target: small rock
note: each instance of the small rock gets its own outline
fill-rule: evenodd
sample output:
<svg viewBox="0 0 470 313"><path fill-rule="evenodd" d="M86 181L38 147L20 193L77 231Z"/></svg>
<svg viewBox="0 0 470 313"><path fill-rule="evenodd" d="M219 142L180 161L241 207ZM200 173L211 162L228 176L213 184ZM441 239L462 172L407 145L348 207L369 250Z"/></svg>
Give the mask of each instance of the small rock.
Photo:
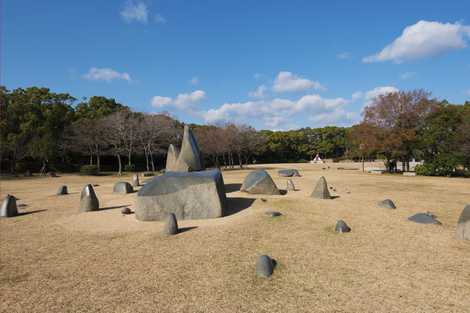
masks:
<svg viewBox="0 0 470 313"><path fill-rule="evenodd" d="M378 202L378 204L377 204L379 208L394 209L396 209L396 207L393 201L389 199L385 199L385 200Z"/></svg>
<svg viewBox="0 0 470 313"><path fill-rule="evenodd" d="M0 217L13 217L18 215L18 210L16 200L17 199L13 196L8 194L5 198L0 208Z"/></svg>
<svg viewBox="0 0 470 313"><path fill-rule="evenodd" d="M134 174L132 178L132 183L133 187L137 187L140 186L139 178L138 174Z"/></svg>
<svg viewBox="0 0 470 313"><path fill-rule="evenodd" d="M351 228L342 220L338 220L335 227L335 231L339 233L346 233L351 231Z"/></svg>
<svg viewBox="0 0 470 313"><path fill-rule="evenodd" d="M121 209L121 213L124 215L128 215L132 213L131 209L129 207L125 207Z"/></svg>
<svg viewBox="0 0 470 313"><path fill-rule="evenodd" d="M263 202L267 202L267 199L263 198L261 198L262 203Z"/></svg>
<svg viewBox="0 0 470 313"><path fill-rule="evenodd" d="M418 213L414 215L409 217L408 220L418 223L423 224L432 224L441 225L442 223L436 219L436 216L429 212L425 212L427 213Z"/></svg>
<svg viewBox="0 0 470 313"><path fill-rule="evenodd" d="M133 192L133 188L132 185L127 182L121 182L123 181L119 182L118 182L114 185L113 190L114 193L119 193L124 194L131 193Z"/></svg>
<svg viewBox="0 0 470 313"><path fill-rule="evenodd" d="M66 185L63 185L59 187L56 193L56 195L67 195L68 193L68 189Z"/></svg>
<svg viewBox="0 0 470 313"><path fill-rule="evenodd" d="M178 227L176 217L174 213L170 213L167 218L166 218L164 227L163 232L166 235L174 235L178 233Z"/></svg>
<svg viewBox="0 0 470 313"><path fill-rule="evenodd" d="M261 255L258 259L256 266L256 276L265 278L269 277L273 274L274 266L274 262L269 256L265 255Z"/></svg>
<svg viewBox="0 0 470 313"><path fill-rule="evenodd" d="M271 217L277 217L282 215L283 214L277 211L273 211L269 210L271 211L266 211L265 214Z"/></svg>

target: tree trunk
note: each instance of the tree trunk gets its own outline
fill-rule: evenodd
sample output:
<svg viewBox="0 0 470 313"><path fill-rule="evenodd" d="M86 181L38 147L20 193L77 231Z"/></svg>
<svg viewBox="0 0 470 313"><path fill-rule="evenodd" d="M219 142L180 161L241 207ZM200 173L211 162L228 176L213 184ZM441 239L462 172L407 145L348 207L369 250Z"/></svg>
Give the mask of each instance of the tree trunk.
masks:
<svg viewBox="0 0 470 313"><path fill-rule="evenodd" d="M154 173L155 171L155 166L154 162L153 155L152 151L149 151L150 155L152 170Z"/></svg>
<svg viewBox="0 0 470 313"><path fill-rule="evenodd" d="M243 169L243 162L241 152L238 152L239 165L240 169Z"/></svg>
<svg viewBox="0 0 470 313"><path fill-rule="evenodd" d="M150 171L149 166L149 155L147 147L144 147L144 152L146 163L146 169L148 173Z"/></svg>
<svg viewBox="0 0 470 313"><path fill-rule="evenodd" d="M133 151L129 150L128 155L128 164L130 167L132 163L131 158L132 152Z"/></svg>
<svg viewBox="0 0 470 313"><path fill-rule="evenodd" d="M99 173L100 171L100 156L99 151L96 156L97 164L97 169Z"/></svg>
<svg viewBox="0 0 470 313"><path fill-rule="evenodd" d="M89 165L93 165L93 155L91 152L90 155Z"/></svg>
<svg viewBox="0 0 470 313"><path fill-rule="evenodd" d="M122 163L120 154L115 155L117 156L118 162L118 175L121 176L122 174Z"/></svg>

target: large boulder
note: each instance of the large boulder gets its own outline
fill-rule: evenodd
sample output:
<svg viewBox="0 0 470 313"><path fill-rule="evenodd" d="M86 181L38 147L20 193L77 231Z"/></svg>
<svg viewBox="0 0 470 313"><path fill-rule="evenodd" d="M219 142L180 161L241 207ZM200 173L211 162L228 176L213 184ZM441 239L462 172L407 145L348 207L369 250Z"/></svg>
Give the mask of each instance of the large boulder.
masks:
<svg viewBox="0 0 470 313"><path fill-rule="evenodd" d="M83 188L83 189L81 193L80 200L80 212L84 212L95 211L99 210L99 202L93 187L90 183Z"/></svg>
<svg viewBox="0 0 470 313"><path fill-rule="evenodd" d="M143 221L152 221L165 219L169 213L174 213L177 219L199 219L214 218L223 216L225 211L226 201L225 189L222 175L219 170L207 170L209 171L189 172L168 172L161 176L158 176L147 182L138 192L135 203L135 214L137 219Z"/></svg>
<svg viewBox="0 0 470 313"><path fill-rule="evenodd" d="M282 169L278 171L279 176L286 177L299 177L301 176L297 169Z"/></svg>
<svg viewBox="0 0 470 313"><path fill-rule="evenodd" d="M329 192L327 183L325 178L322 176L317 183L315 188L311 194L311 197L321 199L331 199L331 196Z"/></svg>
<svg viewBox="0 0 470 313"><path fill-rule="evenodd" d="M133 192L133 188L131 184L130 183L121 181L116 183L115 184L113 188L113 193L119 193L124 194L131 193Z"/></svg>
<svg viewBox="0 0 470 313"><path fill-rule="evenodd" d="M167 156L167 160L166 171L174 171L183 172L200 171L204 169L202 161L203 159L196 140L191 130L188 125L185 125L181 148L179 152L174 146L170 145Z"/></svg>
<svg viewBox="0 0 470 313"><path fill-rule="evenodd" d="M457 239L462 240L470 240L470 204L466 205L461 214L459 218L457 226L456 235Z"/></svg>
<svg viewBox="0 0 470 313"><path fill-rule="evenodd" d="M18 215L18 210L16 200L17 199L13 196L8 194L3 201L1 206L0 209L0 217L13 217Z"/></svg>
<svg viewBox="0 0 470 313"><path fill-rule="evenodd" d="M243 192L254 194L280 195L280 192L269 174L264 170L256 170L247 175L240 189Z"/></svg>

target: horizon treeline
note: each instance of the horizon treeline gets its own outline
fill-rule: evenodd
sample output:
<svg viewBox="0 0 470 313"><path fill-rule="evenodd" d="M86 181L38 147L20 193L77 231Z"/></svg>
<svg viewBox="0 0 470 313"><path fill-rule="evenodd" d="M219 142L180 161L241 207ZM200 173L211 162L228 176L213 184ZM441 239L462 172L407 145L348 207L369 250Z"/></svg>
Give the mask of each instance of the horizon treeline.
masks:
<svg viewBox="0 0 470 313"><path fill-rule="evenodd" d="M345 159L364 160L384 159L387 169L391 172L396 171L397 160L403 163L403 170L408 170L411 159L424 160L424 164L416 170L422 175L461 176L469 175L470 161L470 101L460 104L453 104L431 98L429 93L423 90L397 92L379 96L363 109L363 119L359 124L348 127L331 126L283 131L257 130L250 126L231 123L212 125L202 125L190 124L203 154L206 166L233 168L253 163L308 162L318 153L322 158L337 161ZM16 174L53 171L71 172L79 170L82 166L95 167L97 171L157 171L165 166L166 151L170 143L180 146L184 124L166 113L152 114L132 111L130 107L111 98L95 96L79 101L68 93L55 93L47 88L32 87L10 90L0 85L0 161L1 171Z"/></svg>

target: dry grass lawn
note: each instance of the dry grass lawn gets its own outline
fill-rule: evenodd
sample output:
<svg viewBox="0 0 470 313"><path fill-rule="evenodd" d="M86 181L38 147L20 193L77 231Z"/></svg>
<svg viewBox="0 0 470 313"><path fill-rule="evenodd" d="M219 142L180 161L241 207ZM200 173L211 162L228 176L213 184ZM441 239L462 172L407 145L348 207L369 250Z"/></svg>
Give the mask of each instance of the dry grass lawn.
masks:
<svg viewBox="0 0 470 313"><path fill-rule="evenodd" d="M364 174L359 171L331 169L323 170L321 165L301 164L279 164L266 166L278 186L285 189L286 178L277 177L277 169L295 167L304 175L293 179L298 190L282 196L253 196L236 191L249 170L225 171L224 176L231 208L243 210L222 219L179 221L180 226L189 229L173 237L161 236L162 222L137 222L133 215L123 216L120 212L122 206L132 206L136 194L116 195L112 193L112 185L121 179L130 181L130 177L86 177L67 175L56 178L34 178L1 181L1 196L11 193L19 198L21 216L0 220L0 312L9 312L296 312L470 312L470 242L454 240L457 219L465 204L470 203L470 180ZM79 214L79 192L86 183L99 184L95 189L104 210ZM308 197L318 178L323 175L336 190L338 198L331 200L319 200ZM279 263L270 279L257 278L254 273L256 260L260 254L269 254ZM444 225L423 225L410 222L406 218L414 213L432 211ZM352 227L352 233L338 235L332 230L337 219L343 219ZM378 209L375 203L386 198L394 199L398 210ZM68 184L70 195L57 197L54 192L62 184ZM270 208L284 213L282 217L270 218L263 213ZM349 167L357 164L340 164Z"/></svg>

